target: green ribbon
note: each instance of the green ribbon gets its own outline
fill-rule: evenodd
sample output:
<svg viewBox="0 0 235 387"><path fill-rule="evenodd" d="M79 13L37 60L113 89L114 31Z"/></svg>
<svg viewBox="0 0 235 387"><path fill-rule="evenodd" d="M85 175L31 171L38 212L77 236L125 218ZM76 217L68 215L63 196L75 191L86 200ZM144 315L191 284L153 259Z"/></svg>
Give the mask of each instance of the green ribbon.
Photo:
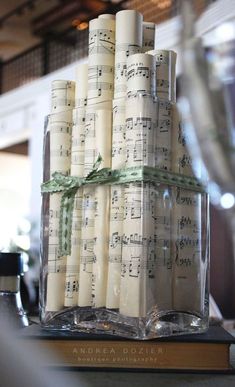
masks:
<svg viewBox="0 0 235 387"><path fill-rule="evenodd" d="M124 184L134 182L149 182L157 184L163 184L170 185L202 193L204 192L203 187L195 178L151 167L144 166L125 168L117 170L113 170L109 168L105 168L99 169L102 159L100 155L99 155L90 173L84 178L73 176L66 176L57 172L53 173L52 179L42 184L41 189L42 194L45 193L62 193L60 209L59 232L59 251L58 256L71 255L71 249L72 215L73 212L75 196L78 189L83 186L101 184L111 185L116 184Z"/></svg>

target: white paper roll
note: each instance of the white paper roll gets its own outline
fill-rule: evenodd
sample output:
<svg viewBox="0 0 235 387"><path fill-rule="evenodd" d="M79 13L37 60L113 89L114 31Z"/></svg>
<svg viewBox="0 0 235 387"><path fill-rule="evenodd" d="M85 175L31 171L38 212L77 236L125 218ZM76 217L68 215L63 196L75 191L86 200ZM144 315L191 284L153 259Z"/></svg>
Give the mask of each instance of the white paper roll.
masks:
<svg viewBox="0 0 235 387"><path fill-rule="evenodd" d="M106 19L115 20L115 15L111 14L102 14L97 17L100 19Z"/></svg>
<svg viewBox="0 0 235 387"><path fill-rule="evenodd" d="M171 190L168 185L155 185L152 193L153 197L153 208L152 216L154 217L155 233L155 241L154 245L155 261L152 261L152 275L155 281L151 281L151 293L153 296L153 305L157 307L158 312L164 311L172 309L172 268L171 245L171 209L172 205L171 198Z"/></svg>
<svg viewBox="0 0 235 387"><path fill-rule="evenodd" d="M156 304L155 294L153 290L155 279L153 274L156 261L154 257L155 251L155 235L154 198L154 185L147 183L131 183L124 185L124 215L123 226L121 275L120 290L120 313L132 317L145 317L147 312ZM157 120L157 105L151 96L144 96L139 93L127 99L126 104L126 131L125 135L126 143L126 166L130 167L147 165L154 166L155 162L154 146L155 140Z"/></svg>
<svg viewBox="0 0 235 387"><path fill-rule="evenodd" d="M148 52L148 54L155 56L156 60L156 92L158 98L167 100L171 102L176 102L176 91L175 76L176 54L173 50L153 50Z"/></svg>
<svg viewBox="0 0 235 387"><path fill-rule="evenodd" d="M143 38L142 51L145 52L149 51L150 50L154 50L155 46L155 33L156 27L155 23L149 22L143 22Z"/></svg>
<svg viewBox="0 0 235 387"><path fill-rule="evenodd" d="M157 125L157 103L153 100L151 96L139 94L137 93L126 100L126 129L125 133L126 149L126 157L125 161L126 167L138 166L142 165L151 166L155 166L156 131Z"/></svg>
<svg viewBox="0 0 235 387"><path fill-rule="evenodd" d="M64 302L65 275L66 267L66 257L58 257L59 235L59 217L61 197L61 193L55 193L50 195L49 214L49 227L48 250L48 266L47 289L46 311L58 311L63 308ZM48 119L48 129L50 133L50 178L52 174L57 171L66 174L70 174L71 156L71 140L72 118L72 110L69 111L51 114Z"/></svg>
<svg viewBox="0 0 235 387"><path fill-rule="evenodd" d="M121 273L122 251L123 218L124 212L124 187L121 185L110 186L110 212L109 235L109 254L107 286L106 307L111 309L115 308L119 308L120 300L120 289Z"/></svg>
<svg viewBox="0 0 235 387"><path fill-rule="evenodd" d="M110 186L110 212L109 235L109 254L108 271L107 288L106 307L111 309L115 308L119 308L120 287L121 273L121 258L122 246L121 242L122 236L123 208L124 209L123 186L121 185ZM113 99L113 122L112 145L112 168L115 169L123 168L125 164L125 106L126 102L124 98L120 99Z"/></svg>
<svg viewBox="0 0 235 387"><path fill-rule="evenodd" d="M74 108L75 104L75 82L71 81L63 80L55 80L52 82L51 95L51 111L52 113L63 112L67 110L71 110Z"/></svg>
<svg viewBox="0 0 235 387"><path fill-rule="evenodd" d="M116 42L119 46L119 44L126 44L142 46L142 39L143 35L142 28L143 16L138 12L134 10L123 10L116 13Z"/></svg>
<svg viewBox="0 0 235 387"><path fill-rule="evenodd" d="M123 99L113 99L113 113L112 148L112 169L118 169L123 167L125 163L125 113L126 101L123 97Z"/></svg>
<svg viewBox="0 0 235 387"><path fill-rule="evenodd" d="M80 64L76 67L75 72L75 79L76 83L75 90L75 105L78 109L78 107L83 107L87 105L87 99L88 79L88 64L86 63L84 64Z"/></svg>
<svg viewBox="0 0 235 387"><path fill-rule="evenodd" d="M152 213L152 209L155 204L152 192L154 188L152 184L148 183L136 183L134 184L126 184L124 188L124 214L123 227L122 250L121 278L120 291L120 313L127 316L134 317L145 317L147 313L156 305L156 300L153 288L156 280L154 277L154 268L156 264L155 253L155 221Z"/></svg>
<svg viewBox="0 0 235 387"><path fill-rule="evenodd" d="M63 112L51 114L48 118L48 125L50 132L50 173L51 177L54 172L60 172L67 175L70 173L71 161L71 142L72 120L72 111L66 111L68 112Z"/></svg>
<svg viewBox="0 0 235 387"><path fill-rule="evenodd" d="M128 96L137 92L141 92L146 93L154 97L156 93L156 64L154 56L147 54L134 54L127 59L127 96Z"/></svg>
<svg viewBox="0 0 235 387"><path fill-rule="evenodd" d="M172 167L172 161L171 163L172 153L171 147L172 137L172 113L173 107L171 103L167 101L158 99L157 106L158 104L158 111L157 126L155 148L155 166L161 169L170 171Z"/></svg>
<svg viewBox="0 0 235 387"><path fill-rule="evenodd" d="M115 63L115 68L114 91L114 98L125 98L126 94L126 61L129 56L136 53L141 52L142 42L143 37L142 24L143 18L141 14L136 11L132 10L126 10L116 13L116 40Z"/></svg>
<svg viewBox="0 0 235 387"><path fill-rule="evenodd" d="M95 236L95 231L100 232L100 227L95 229L95 200L96 200L94 187L84 187L83 194L83 209L81 243L81 261L79 282L80 288L78 302L78 306L90 306L95 302L92 302L92 287L94 291L94 299L102 293L97 276L97 290L94 290L95 276L95 271L93 275L94 255L94 241L98 242L99 250L103 245L103 241L100 242L99 238ZM111 115L111 102L108 104L99 104L99 107L110 105L110 109L98 109L96 105L89 107L86 115L85 126L85 161L84 172L86 176L91 171L94 163L96 160L99 152L103 152L105 158L109 157L111 164L111 145L103 147L97 138L96 133L99 133L106 128L106 140L108 141L108 127L110 136L111 134L111 124L109 118ZM97 263L101 254L97 251ZM102 286L106 287L106 283L102 282ZM99 270L99 266L98 263L95 269ZM106 243L108 243L108 235L106 238ZM105 258L108 259L108 253ZM92 275L93 277L93 285L92 282ZM98 303L99 298L97 298Z"/></svg>
<svg viewBox="0 0 235 387"><path fill-rule="evenodd" d="M173 309L183 311L190 311L200 313L203 307L203 298L202 296L205 284L200 274L203 265L201 257L201 213L202 201L201 194L180 188L173 188L172 227L172 238L173 242L172 246L173 264ZM192 176L191 159L187 151L185 135L180 123L177 107L173 105L173 116L172 145L173 149L172 162L173 171L179 173Z"/></svg>
<svg viewBox="0 0 235 387"><path fill-rule="evenodd" d="M83 190L79 189L75 196L74 203L74 207L72 217L71 247L71 255L67 256L66 265L66 274L65 289L64 306L69 307L77 305L78 294L79 288L79 281L80 259L81 237L82 213L82 208Z"/></svg>
<svg viewBox="0 0 235 387"><path fill-rule="evenodd" d="M184 127L181 123L178 110L177 105L173 104L172 107L172 170L178 173L189 176L193 176L192 163L192 159L187 149L187 144L186 135Z"/></svg>
<svg viewBox="0 0 235 387"><path fill-rule="evenodd" d="M89 43L88 66L88 105L90 105L109 100L112 100L113 96L114 70L115 35L115 20L104 18L98 18L90 21L89 24Z"/></svg>
<svg viewBox="0 0 235 387"><path fill-rule="evenodd" d="M108 269L108 257L109 235L109 204L110 188L107 186L98 186L95 189L95 205L94 228L94 259L92 281L92 305L95 307L101 307L105 306L106 300L107 273ZM96 126L96 147L102 157L101 168L111 167L111 135L112 115L112 111L104 110L100 110L97 115Z"/></svg>
<svg viewBox="0 0 235 387"><path fill-rule="evenodd" d="M79 285L80 252L81 244L82 205L83 193L82 188L76 192L75 198L72 219L71 248L71 254L67 256L66 269L65 299L64 304L66 307L71 306L76 306L77 304ZM85 107L80 108L73 109L72 145L71 150L71 176L78 176L82 177L84 173L84 140L85 118Z"/></svg>
<svg viewBox="0 0 235 387"><path fill-rule="evenodd" d="M77 108L73 110L73 120L72 135L71 158L71 175L74 176L83 176L84 172L84 156L85 134L85 109L84 107L82 108Z"/></svg>

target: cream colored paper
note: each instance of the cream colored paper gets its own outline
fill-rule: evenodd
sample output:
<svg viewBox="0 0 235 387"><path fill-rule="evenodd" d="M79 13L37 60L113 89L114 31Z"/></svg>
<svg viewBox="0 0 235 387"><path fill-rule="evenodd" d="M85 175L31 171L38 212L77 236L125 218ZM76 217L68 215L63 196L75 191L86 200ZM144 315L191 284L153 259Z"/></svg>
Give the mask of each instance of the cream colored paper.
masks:
<svg viewBox="0 0 235 387"><path fill-rule="evenodd" d="M151 22L143 22L143 38L142 51L145 52L149 51L150 50L154 50L155 46L155 38L156 24Z"/></svg>
<svg viewBox="0 0 235 387"><path fill-rule="evenodd" d="M115 15L111 14L102 14L97 17L100 19L108 19L115 20Z"/></svg>
<svg viewBox="0 0 235 387"><path fill-rule="evenodd" d="M152 50L147 53L153 55L156 59L156 89L158 98L167 100L170 102L176 102L176 91L175 76L176 54L173 50Z"/></svg>
<svg viewBox="0 0 235 387"><path fill-rule="evenodd" d="M92 280L94 257L94 236L95 228L94 230L95 208L95 190L93 186L89 186L83 189L82 223L81 238L81 259L79 280L80 292L79 290L78 305L81 306L92 306ZM102 122L100 117L104 116L103 110L107 110L107 117L110 113L111 109L111 101L105 103L101 103L93 106L89 106L87 110L85 122L85 130L84 173L85 177L91 170L99 154L99 149L97 149L96 138L96 131L102 130ZM110 158L111 156L111 149L110 151ZM109 107L109 109L105 108Z"/></svg>
<svg viewBox="0 0 235 387"><path fill-rule="evenodd" d="M119 308L120 285L121 273L121 258L122 246L121 242L122 236L123 208L124 203L123 192L123 186L121 185L110 186L110 213L109 236L109 253L108 272L107 287L106 308ZM113 122L112 145L112 168L115 169L123 168L125 164L125 99L113 99Z"/></svg>
<svg viewBox="0 0 235 387"><path fill-rule="evenodd" d="M66 266L66 257L57 257L59 240L58 238L59 222L59 217L61 194L59 193L50 194L49 217L49 229L48 252L48 266L47 289L46 311L58 311L63 308L64 302L65 274ZM70 174L71 156L71 141L72 119L72 111L67 111L50 115L48 123L50 134L50 178L52 174L57 171L66 174Z"/></svg>
<svg viewBox="0 0 235 387"><path fill-rule="evenodd" d="M172 269L171 246L171 222L170 218L171 214L171 191L169 187L163 184L156 186L154 191L155 199L154 213L155 223L156 247L155 287L155 298L157 307L159 311L164 310L171 310L172 306ZM157 127L155 141L155 167L165 170L171 170L171 157L172 117L172 104L167 101L159 100L157 102L158 107L157 112Z"/></svg>
<svg viewBox="0 0 235 387"><path fill-rule="evenodd" d="M151 281L152 293L154 296L154 304L157 308L159 312L173 309L172 308L172 269L171 246L171 217L170 219L171 211L171 189L167 186L162 184L155 186L152 194L154 198L153 201L153 210L155 237L155 241L154 246L155 250L155 261L152 265L152 270L155 281Z"/></svg>
<svg viewBox="0 0 235 387"><path fill-rule="evenodd" d="M120 290L121 272L122 250L122 240L123 224L124 202L124 187L121 185L110 186L110 208L109 241L108 264L107 293L106 300L106 307L111 309L115 308L119 308Z"/></svg>
<svg viewBox="0 0 235 387"><path fill-rule="evenodd" d="M108 261L109 233L109 204L110 190L109 186L98 186L95 187L95 205L94 228L94 257L92 281L92 305L95 307L104 307L106 302L106 289L107 283ZM101 154L102 158L101 168L111 167L111 138L112 116L112 111L104 110L100 110L97 112L96 127L96 149Z"/></svg>
<svg viewBox="0 0 235 387"><path fill-rule="evenodd" d="M98 18L90 21L89 24L89 42L88 65L88 105L90 105L109 100L112 100L113 96L114 70L115 37L115 20L104 18Z"/></svg>
<svg viewBox="0 0 235 387"><path fill-rule="evenodd" d="M156 261L154 254L154 244L156 244L155 232L154 197L154 185L146 183L133 183L124 185L124 211L122 249L121 280L120 289L120 313L132 317L145 317L148 311L156 304L156 300L153 288L155 281L154 277ZM144 96L139 93L127 99L126 106L126 167L146 165L153 166L155 162L154 148L157 120L157 105L151 96Z"/></svg>
<svg viewBox="0 0 235 387"><path fill-rule="evenodd" d="M115 68L114 91L114 98L126 98L126 64L127 58L131 55L136 53L141 52L141 50L143 39L142 23L143 19L142 15L136 11L132 10L126 10L116 13L116 40L115 63Z"/></svg>
<svg viewBox="0 0 235 387"><path fill-rule="evenodd" d="M71 251L71 255L67 256L66 273L65 298L64 306L76 306L77 304L79 285L80 250L81 246L81 235L82 213L82 208L83 190L79 189L76 193L72 218ZM72 145L71 150L71 176L78 176L82 177L84 172L84 162L85 122L85 107L80 108L73 109Z"/></svg>
<svg viewBox="0 0 235 387"><path fill-rule="evenodd" d="M84 155L85 133L85 121L86 111L84 107L80 108L77 108L73 110L73 122L72 133L71 156L71 175L74 176L83 176L84 172Z"/></svg>
<svg viewBox="0 0 235 387"><path fill-rule="evenodd" d="M141 94L137 93L126 100L126 125L125 138L126 146L125 144L126 151L125 162L127 167L144 165L149 166L155 166L156 130L157 132L157 112L158 106L151 96Z"/></svg>
<svg viewBox="0 0 235 387"><path fill-rule="evenodd" d="M113 115L112 138L112 168L115 169L123 168L125 163L125 119L126 101L123 97L122 99L113 99Z"/></svg>
<svg viewBox="0 0 235 387"><path fill-rule="evenodd" d="M172 160L171 162L172 154L171 146L172 140L172 124L173 106L170 102L163 100L158 99L158 112L157 127L155 149L155 166L161 169L170 171L172 167Z"/></svg>
<svg viewBox="0 0 235 387"><path fill-rule="evenodd" d="M52 82L51 97L51 113L55 113L62 112L73 109L75 105L75 82L71 81L63 80L55 80Z"/></svg>
<svg viewBox="0 0 235 387"><path fill-rule="evenodd" d="M88 78L88 64L86 63L84 64L80 64L76 67L75 72L75 79L76 83L75 88L75 106L76 108L83 107L87 105L87 98Z"/></svg>
<svg viewBox="0 0 235 387"><path fill-rule="evenodd" d="M156 64L155 57L151 55L147 54L143 54L135 54L130 56L127 60L127 74L126 72L127 78L127 96L128 96L137 92L143 92L149 94L154 97L156 93Z"/></svg>
<svg viewBox="0 0 235 387"><path fill-rule="evenodd" d="M78 296L78 306L91 306L92 302L92 269L94 258L94 212L95 208L94 197L94 189L91 185L83 188L82 215L81 241L80 260L80 265L79 282L80 290ZM95 112L87 111L85 122L85 136L84 159L84 176L88 176L96 159L95 130L97 117Z"/></svg>
<svg viewBox="0 0 235 387"><path fill-rule="evenodd" d="M201 194L179 188L174 188L173 192L174 196L174 200L172 212L173 262L173 308L176 310L200 313L203 307L203 300L202 296L203 292L204 282L200 274L202 262L201 259ZM173 171L187 175L192 175L191 160L186 148L186 140L184 132L180 124L179 118L176 106L174 106L173 115L173 154L172 165Z"/></svg>

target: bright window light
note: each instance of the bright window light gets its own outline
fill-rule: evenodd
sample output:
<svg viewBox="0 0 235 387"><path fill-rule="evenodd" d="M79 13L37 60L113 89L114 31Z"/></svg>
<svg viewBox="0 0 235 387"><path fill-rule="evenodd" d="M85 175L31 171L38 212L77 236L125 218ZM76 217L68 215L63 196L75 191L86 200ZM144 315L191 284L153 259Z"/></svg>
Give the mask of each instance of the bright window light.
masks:
<svg viewBox="0 0 235 387"><path fill-rule="evenodd" d="M221 206L225 209L229 209L233 207L235 203L235 200L234 195L233 195L230 193L226 193L224 194L223 194L220 200L220 202Z"/></svg>

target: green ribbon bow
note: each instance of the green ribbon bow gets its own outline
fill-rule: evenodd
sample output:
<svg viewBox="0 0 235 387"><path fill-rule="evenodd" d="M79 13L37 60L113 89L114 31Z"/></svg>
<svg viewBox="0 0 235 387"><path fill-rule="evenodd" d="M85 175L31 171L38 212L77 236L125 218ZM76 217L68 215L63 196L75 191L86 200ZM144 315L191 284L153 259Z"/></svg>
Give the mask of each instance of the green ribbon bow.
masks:
<svg viewBox="0 0 235 387"><path fill-rule="evenodd" d="M52 179L42 184L41 189L42 194L45 193L57 193L62 192L62 195L60 208L59 231L59 249L58 256L71 255L71 249L72 215L73 212L75 196L78 189L85 185L98 184L124 184L134 182L149 182L157 184L164 184L179 187L185 189L203 193L204 191L203 187L195 178L182 175L151 167L144 166L125 168L117 170L113 170L109 168L105 168L99 169L102 159L100 154L93 166L92 170L86 177L66 176L57 172L53 173Z"/></svg>

